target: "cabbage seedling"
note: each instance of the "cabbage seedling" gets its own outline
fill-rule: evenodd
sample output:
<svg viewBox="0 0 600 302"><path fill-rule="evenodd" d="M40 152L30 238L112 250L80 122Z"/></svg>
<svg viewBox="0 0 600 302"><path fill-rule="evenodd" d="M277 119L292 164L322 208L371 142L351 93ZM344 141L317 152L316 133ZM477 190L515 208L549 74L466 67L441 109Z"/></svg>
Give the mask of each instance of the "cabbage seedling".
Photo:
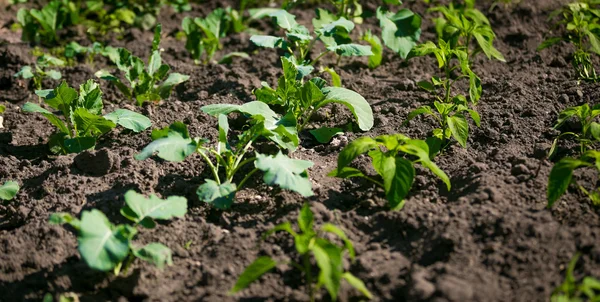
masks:
<svg viewBox="0 0 600 302"><path fill-rule="evenodd" d="M11 200L15 197L18 192L20 188L18 183L14 181L7 181L1 186L0 187L0 199L5 200Z"/></svg>
<svg viewBox="0 0 600 302"><path fill-rule="evenodd" d="M277 185L284 189L292 190L306 197L313 195L311 184L306 170L314 164L309 161L292 159L279 152L276 156L271 156L257 153L253 156L247 157L254 142L261 137L265 137L280 143L284 146L283 140L288 133L283 125L276 126L273 117L274 113L265 104L258 102L253 102L243 105L217 105L205 106L201 110L218 117L218 127L219 135L218 142L215 147L208 146L209 140L198 138L191 138L185 125L179 121L166 128L153 131L152 135L153 141L134 157L139 160L144 160L157 153L158 157L168 161L179 162L192 155L197 153L204 159L213 175L213 179L208 179L198 188L197 192L199 199L220 209L227 209L233 204L236 194L256 172L263 171L263 181L269 185ZM229 125L226 113L236 110L250 115L252 118L250 127L240 134L233 144L228 138ZM252 165L255 167L238 182L234 182L242 168Z"/></svg>
<svg viewBox="0 0 600 302"><path fill-rule="evenodd" d="M53 67L61 67L65 65L64 61L53 56L47 54L43 54L37 58L34 67L28 66L23 66L20 71L14 74L14 77L19 77L25 79L32 79L36 90L42 90L42 82L45 78L56 80L60 80L62 76L61 72L55 69L50 69Z"/></svg>
<svg viewBox="0 0 600 302"><path fill-rule="evenodd" d="M102 94L98 85L94 80L89 80L80 86L79 94L64 81L55 89L35 91L39 96L43 98L46 104L54 110L59 111L63 119L54 113L35 104L28 102L23 107L24 112L41 113L58 131L50 137L49 144L51 152L64 154L71 153L77 153L94 147L98 138L104 134L110 131L118 125L136 132L140 132L150 127L151 123L147 117L126 109L118 109L111 113L102 116L103 105Z"/></svg>
<svg viewBox="0 0 600 302"><path fill-rule="evenodd" d="M29 9L21 8L17 13L17 20L22 28L22 40L34 43L41 43L47 45L54 45L58 42L59 38L57 34L57 30L76 24L79 18L79 8L68 1L52 0L44 6L41 10L35 9Z"/></svg>
<svg viewBox="0 0 600 302"><path fill-rule="evenodd" d="M102 271L113 271L115 275L119 275L122 270L125 274L135 258L146 261L161 269L167 265L172 265L171 250L163 244L154 242L141 247L134 244L133 240L138 231L136 227L139 225L145 228L153 228L156 224L153 220L170 220L176 217L181 218L187 213L187 201L185 197L173 196L163 200L152 194L149 198L129 190L125 195L126 205L120 210L122 215L133 222L133 225L123 224L113 225L101 211L94 209L82 212L81 219L74 218L69 213L55 213L51 215L49 220L50 224L59 225L68 224L74 228L77 234L79 252L86 263L90 268Z"/></svg>
<svg viewBox="0 0 600 302"><path fill-rule="evenodd" d="M279 263L268 256L259 257L244 270L229 293L234 294L246 288L253 282L280 264L290 264L305 276L307 291L311 301L315 300L316 293L324 286L333 301L337 300L339 290L341 286L341 281L345 280L348 284L362 293L366 298L371 299L372 295L362 281L343 268L343 259L346 252L353 263L355 259L355 253L353 245L342 229L330 223L325 223L319 228L315 229L313 214L308 203L305 203L300 212L297 221L299 232L294 230L289 221L278 225L264 234L263 238L279 231L284 231L291 235L294 239L296 251L299 255L301 262L292 261ZM342 246L323 237L326 233L332 234L342 241ZM318 269L318 273L315 277L310 258L314 258Z"/></svg>
<svg viewBox="0 0 600 302"><path fill-rule="evenodd" d="M107 53L110 59L113 60L119 70L124 73L125 78L129 81L130 86L125 85L121 80L105 70L98 71L95 75L99 78L113 82L122 93L129 99L135 98L137 105L141 106L145 102L156 102L169 97L172 91L173 87L188 80L189 76L176 73L169 74L170 66L162 63L159 47L161 36L160 38L162 25L158 24L155 30L151 54L146 67L140 58L132 55L127 49L121 48L116 49L116 54L109 49Z"/></svg>
<svg viewBox="0 0 600 302"><path fill-rule="evenodd" d="M332 177L345 178L360 177L366 179L384 189L390 208L394 210L401 210L405 204L405 198L410 190L416 174L414 167L417 163L428 169L445 183L449 191L452 186L448 177L430 158L429 147L425 141L412 139L401 134L379 136L375 138L367 137L362 137L353 141L341 151L338 157L337 168L327 175ZM358 169L350 167L352 161L362 154L367 154L371 157L373 168L383 180L383 182L367 175Z"/></svg>
<svg viewBox="0 0 600 302"><path fill-rule="evenodd" d="M600 123L596 122L595 121L600 114L600 104L597 104L592 107L585 103L584 105L567 108L560 113L557 123L554 127L554 129L558 129L567 121L572 118L577 118L577 119L581 126L581 133L569 132L563 132L554 140L550 151L548 157L550 157L555 153L557 144L560 139L565 136L573 136L580 142L580 152L583 153L588 150L591 145L600 142Z"/></svg>
<svg viewBox="0 0 600 302"><path fill-rule="evenodd" d="M552 206L566 191L571 183L578 187L581 192L588 196L594 206L600 206L600 187L588 190L573 179L573 171L580 168L591 167L595 168L600 175L600 151L590 150L584 152L579 159L571 158L563 158L554 165L550 173L547 192L548 208L552 207Z"/></svg>
<svg viewBox="0 0 600 302"><path fill-rule="evenodd" d="M231 24L229 16L224 9L218 8L213 11L205 18L195 18L185 17L182 22L182 27L187 39L186 42L185 47L190 53L193 59L198 63L204 54L203 64L207 64L212 61L215 52L222 47L220 39L226 36L227 33Z"/></svg>
<svg viewBox="0 0 600 302"><path fill-rule="evenodd" d="M384 7L378 7L377 14L382 32L381 37L385 45L399 55L401 58L406 59L409 53L414 46L416 46L420 38L421 30L422 18L417 14L408 9L402 9L395 13L389 11ZM386 2L390 2L398 5L400 1L391 0Z"/></svg>

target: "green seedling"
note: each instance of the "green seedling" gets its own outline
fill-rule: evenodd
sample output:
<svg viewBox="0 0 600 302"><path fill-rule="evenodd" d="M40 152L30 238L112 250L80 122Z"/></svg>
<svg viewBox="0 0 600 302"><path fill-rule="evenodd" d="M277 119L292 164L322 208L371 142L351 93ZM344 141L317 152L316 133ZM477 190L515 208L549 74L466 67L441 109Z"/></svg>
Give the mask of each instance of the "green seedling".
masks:
<svg viewBox="0 0 600 302"><path fill-rule="evenodd" d="M149 198L130 190L125 195L126 204L121 210L122 215L134 223L130 225L126 224L113 225L101 211L94 209L82 212L81 219L77 219L66 213L56 213L51 215L49 220L50 224L59 225L68 224L74 228L77 234L79 252L88 266L93 269L103 271L113 271L115 275L119 275L122 270L125 274L128 268L136 258L146 261L161 269L167 265L172 265L171 250L163 244L154 242L141 247L134 244L133 240L138 231L136 227L141 226L145 228L154 228L156 224L155 220L170 220L176 217L181 218L187 213L187 201L185 197L173 196L163 200L152 194Z"/></svg>
<svg viewBox="0 0 600 302"><path fill-rule="evenodd" d="M448 146L452 136L462 147L466 148L469 134L469 126L464 113L468 113L479 128L480 124L480 116L477 111L469 108L469 102L466 97L461 94L452 94L452 87L460 79L469 79L469 100L475 106L481 97L482 89L480 78L471 70L466 52L460 49L453 48L447 43L440 39L437 45L432 42L428 42L417 46L409 53L409 58L431 55L435 55L440 69L444 71L443 77L434 77L429 81L418 82L419 87L432 93L435 98L434 105L435 111L429 106L422 106L410 112L404 124L420 115L434 116L440 127L433 130L433 137L427 140L432 154L436 154ZM454 71L460 71L460 76L453 77ZM458 64L453 64L455 58ZM438 93L441 87L442 93Z"/></svg>
<svg viewBox="0 0 600 302"><path fill-rule="evenodd" d="M597 81L598 79L592 60L591 53L600 54L600 10L596 9L593 5L599 3L596 1L581 1L567 4L563 8L556 11L551 14L549 20L559 17L554 27L565 27L566 33L559 37L551 37L547 39L538 47L538 51L555 45L562 41L573 44L575 48L573 55L572 64L580 79L590 81Z"/></svg>
<svg viewBox="0 0 600 302"><path fill-rule="evenodd" d="M593 277L587 276L578 282L574 275L575 267L581 255L578 252L569 263L566 273L565 280L559 287L555 289L551 297L551 302L581 302L586 301L595 302L600 301L600 280Z"/></svg>
<svg viewBox="0 0 600 302"><path fill-rule="evenodd" d="M79 94L64 81L55 89L35 91L38 95L44 99L45 104L62 115L63 119L56 114L35 104L28 102L23 107L24 112L33 112L42 114L53 125L57 128L57 132L52 135L49 140L49 147L52 152L62 154L75 153L94 148L99 137L109 132L118 125L136 132L140 132L151 126L150 120L142 115L126 109L118 109L111 113L102 116L103 105L101 92L98 84L94 80L89 80L81 85Z"/></svg>
<svg viewBox="0 0 600 302"><path fill-rule="evenodd" d="M563 132L554 140L548 156L549 157L553 156L556 150L557 144L560 139L565 136L573 136L579 141L580 147L580 152L583 153L588 150L592 146L600 142L600 123L595 121L600 115L600 104L596 104L592 108L588 103L580 106L572 107L566 109L560 113L557 123L554 127L554 129L558 129L566 122L572 118L576 118L581 126L581 133L571 132Z"/></svg>
<svg viewBox="0 0 600 302"><path fill-rule="evenodd" d="M197 18L185 17L182 22L182 27L187 39L185 47L190 53L193 59L198 63L201 59L204 65L212 61L216 51L222 48L220 41L221 38L225 37L229 30L231 23L231 19L224 9L218 8L213 11L205 18Z"/></svg>
<svg viewBox="0 0 600 302"><path fill-rule="evenodd" d="M377 14L382 32L381 37L385 45L399 55L401 58L406 59L412 48L417 45L418 41L420 40L422 19L419 15L408 9L402 9L395 13L390 11L384 7L379 7L377 10ZM399 1L394 1L390 0L391 4L400 4Z"/></svg>
<svg viewBox="0 0 600 302"><path fill-rule="evenodd" d="M305 75L305 71L297 66L293 60L288 58L282 57L283 74L279 79L277 88L271 88L267 83L263 82L262 87L254 91L257 100L275 107L281 107L284 115L283 119L290 121L290 124L295 125L296 132L303 131L309 123L313 114L325 106L331 103L336 103L346 106L353 114L357 121L359 129L366 132L371 129L374 123L372 110L368 102L359 94L351 90L340 87L336 87L326 86L325 80L315 77L307 81L302 81ZM335 132L329 131L326 128L321 131L317 131L316 137L319 142L328 142ZM325 135L328 133L332 135Z"/></svg>
<svg viewBox="0 0 600 302"><path fill-rule="evenodd" d="M14 181L7 181L1 186L0 187L0 199L3 200L8 201L6 200L11 200L15 197L18 192L20 188L18 183Z"/></svg>
<svg viewBox="0 0 600 302"><path fill-rule="evenodd" d="M254 4L252 0L241 0L238 10L230 7L226 8L227 15L228 15L231 22L231 28L234 32L238 33L249 30L249 26L251 22L267 17L271 13L276 12L279 8L269 8L267 7L247 9L250 5ZM247 17L245 14L246 8L248 12Z"/></svg>
<svg viewBox="0 0 600 302"><path fill-rule="evenodd" d="M368 42L371 46L372 55L369 57L368 66L370 69L374 69L381 65L383 58L383 47L381 41L377 36L372 34L370 30L362 36L362 40Z"/></svg>
<svg viewBox="0 0 600 302"><path fill-rule="evenodd" d="M85 56L87 64L93 67L94 65L94 60L95 56L100 55L105 55L107 54L103 46L98 42L93 42L90 46L86 47L82 46L78 43L73 41L65 46L65 57L72 59L78 56Z"/></svg>
<svg viewBox="0 0 600 302"><path fill-rule="evenodd" d="M88 14L92 14L96 17L92 19L84 19L82 23L87 29L87 33L91 40L95 41L99 38L104 36L110 32L121 34L124 32L123 27L126 26L134 25L136 20L136 13L130 9L125 7L109 7L104 5L103 1L93 1L95 2L88 1Z"/></svg>
<svg viewBox="0 0 600 302"><path fill-rule="evenodd" d="M328 0L335 8L337 18L343 18L354 21L355 23L360 24L364 22L362 16L363 10L359 0Z"/></svg>
<svg viewBox="0 0 600 302"><path fill-rule="evenodd" d="M39 90L42 89L42 81L47 78L48 79L59 80L62 76L61 72L55 69L52 69L52 67L61 67L65 65L65 62L62 60L47 54L43 54L37 58L34 66L23 66L20 71L14 74L14 77L19 77L25 79L32 79L35 90Z"/></svg>
<svg viewBox="0 0 600 302"><path fill-rule="evenodd" d="M575 169L590 167L595 168L600 176L600 151L588 150L582 154L580 158L563 158L554 165L550 173L547 192L548 208L551 208L555 202L559 200L562 195L564 195L568 188L571 184L575 185L583 193L588 196L594 206L600 206L600 185L599 187L588 190L577 182L573 177L573 173Z"/></svg>
<svg viewBox="0 0 600 302"><path fill-rule="evenodd" d="M28 42L52 46L57 44L59 40L57 33L58 30L79 23L79 9L74 2L62 0L52 0L40 10L36 9L30 9L20 8L17 14L17 20L22 30L22 40Z"/></svg>
<svg viewBox="0 0 600 302"><path fill-rule="evenodd" d="M450 191L451 185L448 177L430 158L429 146L425 141L412 139L402 134L384 135L375 138L363 137L353 141L341 151L338 157L337 168L328 174L328 176L342 178L360 177L366 179L384 189L390 208L394 210L401 210L405 204L405 198L409 192L416 174L414 167L417 163L426 168L443 181ZM351 162L361 154L368 154L372 161L373 168L383 180L383 182L367 175L358 169L350 167Z"/></svg>
<svg viewBox="0 0 600 302"><path fill-rule="evenodd" d="M263 239L279 231L284 231L291 235L294 239L296 251L301 261L292 261L279 263L270 257L266 256L259 257L244 270L229 293L234 294L246 288L253 282L279 265L290 265L298 270L303 274L306 281L306 286L310 301L314 301L321 288L325 287L332 301L336 301L343 280L356 289L369 300L373 297L362 281L343 268L343 261L346 251L351 261L355 262L355 253L353 245L342 229L330 223L325 223L319 229L315 228L313 215L307 202L302 208L298 217L298 226L299 232L295 231L290 223L286 222L278 225L264 234ZM342 245L325 238L325 234L332 234L344 243ZM315 275L311 261L314 257L318 270Z"/></svg>
<svg viewBox="0 0 600 302"><path fill-rule="evenodd" d="M494 59L505 62L505 58L493 45L496 36L486 16L480 11L474 7L475 0L465 0L465 5L456 5L452 2L447 6L436 6L428 10L434 12L439 12L440 16L434 19L434 21L438 37L450 44L453 49L459 49L465 52L470 63L476 54L482 52L486 55L488 59Z"/></svg>
<svg viewBox="0 0 600 302"><path fill-rule="evenodd" d="M313 66L324 56L331 53L335 53L338 57L338 63L342 56L371 56L372 54L370 46L352 43L350 36L350 32L354 29L354 23L344 18L335 19L337 18L325 10L317 9L317 18L313 19L313 26L315 29L313 36L305 26L298 24L295 20L295 16L284 10L279 10L268 15L274 18L278 26L285 31L285 37L279 37L267 35L253 35L250 39L254 44L260 47L273 48L279 48L283 49L287 52L287 56L295 57L294 61L298 61L297 65L301 65L304 69L308 69L312 70ZM316 58L310 60L310 53L317 41L321 41L325 47L325 51L318 54Z"/></svg>
<svg viewBox="0 0 600 302"><path fill-rule="evenodd" d="M196 153L204 159L213 175L213 179L208 179L198 188L197 193L200 200L221 209L229 209L233 203L236 194L256 172L263 171L263 181L268 185L277 185L284 189L292 190L306 197L313 195L311 182L308 178L307 169L314 164L309 161L291 159L280 152L274 156L257 153L253 156L247 156L255 141L261 137L265 137L281 143L286 132L285 126L277 124L273 119L274 114L265 104L258 102L253 102L243 105L228 105L211 105L203 107L203 111L218 117L218 126L219 136L216 147L208 146L209 140L190 137L187 128L183 123L177 122L166 128L153 131L152 135L153 141L134 157L139 160L144 160L157 153L158 157L168 161L179 162ZM251 126L244 131L234 140L228 140L229 126L226 114L233 111L248 113L251 117ZM239 182L235 182L241 173L242 168L254 166Z"/></svg>
<svg viewBox="0 0 600 302"><path fill-rule="evenodd" d="M140 58L133 55L127 49L121 48L116 49L116 55L114 50L108 50L110 59L116 64L118 69L124 73L124 77L128 80L130 86L125 85L121 80L105 70L98 71L95 75L99 78L113 82L122 93L129 99L135 99L138 106L140 106L145 102L156 102L168 98L175 86L188 80L189 76L176 73L169 73L170 66L162 63L159 46L162 26L158 24L155 30L151 54L146 67Z"/></svg>

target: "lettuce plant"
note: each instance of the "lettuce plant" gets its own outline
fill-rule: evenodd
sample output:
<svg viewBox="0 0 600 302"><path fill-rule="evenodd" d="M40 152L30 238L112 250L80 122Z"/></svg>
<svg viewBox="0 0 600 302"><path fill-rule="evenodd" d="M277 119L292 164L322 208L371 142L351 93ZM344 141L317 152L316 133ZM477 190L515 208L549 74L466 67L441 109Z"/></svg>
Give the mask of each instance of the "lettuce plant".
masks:
<svg viewBox="0 0 600 302"><path fill-rule="evenodd" d="M153 131L152 136L153 141L134 157L139 160L144 160L157 153L158 157L168 161L179 162L196 153L204 159L213 175L213 179L206 179L197 191L200 200L221 209L227 209L233 204L236 194L256 172L263 171L263 181L269 185L277 185L284 189L292 190L306 197L313 195L311 182L308 178L307 170L314 164L309 161L291 159L280 152L274 156L256 153L252 156L247 156L256 140L262 137L268 138L285 146L283 141L285 137L290 135L284 125L278 124L273 118L274 113L265 104L258 102L253 102L243 105L211 105L203 107L202 110L218 117L218 141L215 147L211 147L208 140L200 138L191 138L185 125L180 122L176 122L166 128ZM226 113L237 111L249 114L251 118L251 125L234 140L227 138L230 129ZM254 166L239 182L235 183L235 178L239 176L243 168Z"/></svg>
<svg viewBox="0 0 600 302"><path fill-rule="evenodd" d="M327 175L332 177L345 178L360 177L366 179L384 189L390 208L396 210L402 209L405 204L405 198L410 190L416 174L414 166L418 163L429 170L444 182L450 191L451 185L449 178L430 158L429 146L425 141L412 139L401 134L379 136L375 138L367 137L362 137L353 141L341 151L338 157L337 168ZM353 160L363 154L367 154L372 160L372 166L384 182L371 177L359 170L350 166Z"/></svg>
<svg viewBox="0 0 600 302"><path fill-rule="evenodd" d="M47 54L43 54L37 58L35 63L33 67L29 66L23 66L20 71L14 74L14 77L19 77L25 79L32 79L35 89L38 90L42 89L42 81L46 78L55 80L59 80L62 76L61 72L55 69L50 69L53 67L61 67L65 65L65 62L62 60Z"/></svg>
<svg viewBox="0 0 600 302"><path fill-rule="evenodd" d="M355 253L353 245L342 229L330 223L325 223L319 228L315 229L313 214L308 203L305 203L299 213L297 222L299 231L297 233L289 222L281 223L265 233L263 238L279 231L284 231L293 237L296 250L301 261L278 262L267 256L260 256L244 270L229 293L234 294L246 288L253 282L280 264L291 265L302 273L306 281L306 286L310 301L315 301L315 296L324 286L333 302L337 299L342 280L362 293L368 299L373 297L362 281L343 268L343 260L346 253L353 263L355 259ZM326 233L336 237L344 243L340 245L324 237ZM312 257L315 261L318 269L317 275L313 272Z"/></svg>
<svg viewBox="0 0 600 302"><path fill-rule="evenodd" d="M590 276L586 276L582 280L578 282L573 273L574 273L575 267L581 255L578 252L571 260L567 268L564 282L553 291L550 301L553 302L568 302L591 301L598 301L600 298L600 280Z"/></svg>
<svg viewBox="0 0 600 302"><path fill-rule="evenodd" d="M573 54L572 64L580 79L591 81L597 81L598 79L591 57L591 53L600 54L600 10L593 6L594 1L580 1L567 4L562 8L552 13L549 19L559 18L554 27L563 27L567 30L563 36L557 37L551 37L547 39L538 47L538 51L552 46L562 41L570 43L575 46L575 51Z"/></svg>
<svg viewBox="0 0 600 302"><path fill-rule="evenodd" d="M140 132L151 126L151 122L148 118L140 114L124 109L119 109L102 117L103 104L102 99L102 93L97 83L92 80L88 81L80 86L79 94L64 81L55 89L35 91L49 107L60 112L62 119L56 114L35 104L28 102L23 107L24 112L33 112L42 114L53 125L57 128L57 132L50 137L49 145L51 152L64 154L71 153L77 153L94 147L99 137L110 131L118 125L136 132Z"/></svg>
<svg viewBox="0 0 600 302"><path fill-rule="evenodd" d="M18 183L14 181L7 181L2 185L0 187L0 199L3 200L11 200L15 197L18 192L20 188Z"/></svg>
<svg viewBox="0 0 600 302"><path fill-rule="evenodd" d="M409 58L433 54L437 59L439 66L444 72L443 78L435 76L429 81L423 81L418 83L420 87L432 93L435 97L434 105L435 111L429 106L422 106L410 112L405 123L420 115L434 116L440 127L433 130L433 137L428 140L432 154L436 154L447 146L452 136L462 147L466 148L469 131L469 126L465 114L468 113L479 128L480 124L480 116L476 110L470 108L466 97L461 94L452 95L452 87L460 79L469 79L469 100L473 105L477 104L482 92L481 82L478 76L471 70L467 54L463 50L453 48L447 43L440 39L437 45L432 42L428 42L417 46L409 53ZM452 78L453 71L460 71L460 76ZM454 58L458 64L452 64ZM441 87L442 93L438 94Z"/></svg>
<svg viewBox="0 0 600 302"><path fill-rule="evenodd" d="M285 37L279 37L267 35L253 35L250 39L254 44L260 47L284 49L289 56L297 57L298 65L302 65L311 70L314 65L324 56L330 53L335 53L338 57L338 63L342 56L368 56L372 55L370 46L352 43L350 36L350 32L354 29L354 23L342 17L338 19L333 15L324 10L319 9L317 18L313 19L313 26L315 30L313 34L304 26L299 24L295 21L295 16L284 10L279 10L268 15L275 19L278 26L285 31ZM310 61L310 53L317 41L321 41L325 47L325 51L321 53L315 58Z"/></svg>
<svg viewBox="0 0 600 302"><path fill-rule="evenodd" d="M589 190L581 185L579 185L573 177L573 171L580 168L590 167L595 168L600 175L600 151L588 150L582 154L580 158L563 158L554 165L550 173L547 192L548 208L552 207L555 202L563 195L571 184L575 185L583 193L588 196L594 206L600 206L600 186Z"/></svg>
<svg viewBox="0 0 600 302"><path fill-rule="evenodd" d="M126 204L121 210L122 215L134 223L130 225L126 224L113 225L101 211L94 209L82 212L81 219L77 219L66 213L55 213L51 215L49 220L50 224L60 225L67 224L73 227L77 233L78 249L83 259L90 268L102 271L113 271L116 276L122 271L126 273L128 268L136 258L149 262L161 269L166 265L172 265L171 249L161 243L153 242L141 247L132 242L138 231L136 227L141 226L145 228L155 228L155 220L170 220L176 217L181 218L187 213L187 201L185 197L173 196L163 200L152 194L149 198L130 190L125 195Z"/></svg>
<svg viewBox="0 0 600 302"><path fill-rule="evenodd" d="M591 146L600 142L600 123L595 121L600 114L600 104L598 104L591 106L587 104L580 105L582 106L571 107L564 110L559 114L559 117L554 129L558 129L567 121L573 118L577 119L581 126L581 133L571 132L564 132L555 138L550 151L548 157L554 155L558 141L565 136L573 136L579 141L580 147L580 152L583 153L588 150Z"/></svg>
<svg viewBox="0 0 600 302"><path fill-rule="evenodd" d="M169 97L172 91L173 87L188 80L189 76L176 73L169 74L170 66L162 63L159 47L162 26L158 24L155 30L151 54L146 67L140 58L133 55L127 49L121 48L116 49L118 56L113 55L109 55L128 81L130 85L129 87L119 79L106 70L99 70L95 75L99 78L113 82L122 93L129 99L135 98L137 105L141 106L145 102L156 102Z"/></svg>

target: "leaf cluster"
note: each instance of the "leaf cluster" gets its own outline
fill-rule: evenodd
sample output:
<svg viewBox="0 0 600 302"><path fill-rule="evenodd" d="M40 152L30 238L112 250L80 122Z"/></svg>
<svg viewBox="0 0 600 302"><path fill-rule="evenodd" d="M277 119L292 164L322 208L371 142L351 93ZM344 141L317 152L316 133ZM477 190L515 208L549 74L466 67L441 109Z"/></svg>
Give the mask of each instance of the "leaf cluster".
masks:
<svg viewBox="0 0 600 302"><path fill-rule="evenodd" d="M68 224L74 228L77 233L78 249L83 259L90 268L102 271L112 270L117 276L122 268L126 272L127 268L135 258L149 262L161 269L166 265L172 265L171 250L165 245L155 242L139 247L132 242L138 231L136 227L139 225L145 228L154 228L156 224L155 220L169 220L176 217L181 218L187 213L187 201L185 197L173 196L163 200L152 194L149 198L129 190L125 195L126 205L120 210L123 216L133 222L133 225L125 224L113 225L101 211L94 209L82 212L80 220L67 213L55 213L51 215L49 220L51 224L59 225Z"/></svg>
<svg viewBox="0 0 600 302"><path fill-rule="evenodd" d="M571 136L577 139L580 145L580 152L583 153L595 144L600 143L600 125L597 121L600 114L600 103L592 106L588 104L584 104L582 105L568 108L562 111L560 114L554 129L559 129L569 120L574 119L579 123L581 132L570 131L562 133L558 136L554 140L550 151L548 157L552 157L556 150L558 141L565 136Z"/></svg>
<svg viewBox="0 0 600 302"><path fill-rule="evenodd" d="M575 267L580 257L580 254L576 254L569 263L564 281L560 286L556 288L551 297L551 302L577 302L590 301L592 302L600 300L600 280L593 277L587 276L578 282L574 275Z"/></svg>
<svg viewBox="0 0 600 302"><path fill-rule="evenodd" d="M377 16L382 32L381 37L385 45L399 55L401 58L406 59L412 48L416 46L420 38L421 30L422 18L417 14L408 9L402 9L395 13L392 12L382 6L377 8ZM385 1L388 2L396 2L394 1ZM399 3L391 3L394 4L401 4Z"/></svg>
<svg viewBox="0 0 600 302"><path fill-rule="evenodd" d="M94 42L89 46L83 46L76 42L74 40L65 46L65 50L64 54L66 58L73 59L71 58L81 57L85 56L87 64L94 66L94 60L97 55L108 56L112 48L108 47L108 51L100 42Z"/></svg>
<svg viewBox="0 0 600 302"><path fill-rule="evenodd" d="M390 208L397 210L402 209L405 203L405 198L409 192L416 176L415 164L419 164L428 169L445 183L449 191L451 186L448 176L430 159L430 152L428 144L422 140L411 139L401 133L392 135L383 135L375 138L367 137L362 137L353 141L340 152L337 163L337 168L328 174L328 176L343 178L361 177L368 180L384 189ZM371 158L373 168L383 180L382 182L367 175L361 171L350 166L353 161L362 154L366 154Z"/></svg>
<svg viewBox="0 0 600 302"><path fill-rule="evenodd" d="M140 114L124 109L119 109L109 114L102 116L103 104L101 91L98 84L92 80L88 81L80 86L79 94L64 81L56 89L42 90L35 91L39 96L43 98L46 105L60 113L56 114L36 104L28 102L23 107L24 112L33 112L42 114L53 125L57 128L57 132L51 136L49 142L50 150L55 153L77 153L94 147L98 138L102 135L110 131L118 125L136 132L140 132L151 126L151 122L148 118ZM63 119L58 116L62 115Z"/></svg>
<svg viewBox="0 0 600 302"><path fill-rule="evenodd" d="M17 21L20 25L22 29L22 40L28 42L37 44L54 45L60 40L56 31L79 23L79 9L74 2L66 0L52 0L39 10L34 8L30 9L22 8L17 12Z"/></svg>
<svg viewBox="0 0 600 302"><path fill-rule="evenodd" d="M588 196L594 206L600 206L600 186L589 190L578 184L576 180L573 177L573 173L575 169L590 167L595 169L600 176L600 151L588 150L582 154L579 158L573 158L567 157L560 160L554 165L550 173L547 192L548 208L552 207L555 202L567 191L568 187L572 184L579 188L584 194Z"/></svg>
<svg viewBox="0 0 600 302"><path fill-rule="evenodd" d="M95 75L99 78L113 82L122 93L129 99L135 99L138 106L140 106L145 102L156 102L169 97L172 91L173 87L188 80L189 76L178 73L169 73L170 69L169 65L162 63L159 46L162 27L159 23L155 30L151 53L147 65L138 57L133 55L130 51L124 48L118 48L109 50L108 56L116 65L119 71L123 73L125 78L129 83L129 87L117 77L106 70L99 70Z"/></svg>
<svg viewBox="0 0 600 302"><path fill-rule="evenodd" d="M343 268L343 258L347 253L351 261L355 261L355 251L352 243L342 229L330 223L323 224L319 229L315 228L313 215L307 202L300 211L297 221L299 232L295 231L289 222L279 224L262 236L266 237L276 232L284 231L293 237L296 251L302 260L300 263L292 261L292 266L296 268L305 276L307 289L310 300L314 302L316 293L324 286L333 301L337 299L342 280L362 293L369 300L372 296L362 281ZM258 258L244 270L231 290L230 294L236 293L246 288L253 282L274 268L280 263L267 256L263 256ZM344 244L340 245L324 237L325 234L331 234L341 240ZM313 277L311 258L315 260L318 270L318 275Z"/></svg>
<svg viewBox="0 0 600 302"><path fill-rule="evenodd" d="M36 90L42 89L42 81L46 78L55 80L59 80L62 76L61 72L55 69L51 69L54 67L62 67L66 64L64 61L53 56L47 54L43 54L37 58L33 67L31 66L23 66L20 71L14 74L14 77L19 77L25 79L32 79Z"/></svg>
<svg viewBox="0 0 600 302"><path fill-rule="evenodd" d="M182 22L182 28L186 36L186 42L185 47L190 53L193 59L199 62L201 59L204 64L211 62L217 50L223 48L219 40L226 36L230 29L232 21L229 14L222 8L218 8L213 11L205 18L197 18L185 17Z"/></svg>

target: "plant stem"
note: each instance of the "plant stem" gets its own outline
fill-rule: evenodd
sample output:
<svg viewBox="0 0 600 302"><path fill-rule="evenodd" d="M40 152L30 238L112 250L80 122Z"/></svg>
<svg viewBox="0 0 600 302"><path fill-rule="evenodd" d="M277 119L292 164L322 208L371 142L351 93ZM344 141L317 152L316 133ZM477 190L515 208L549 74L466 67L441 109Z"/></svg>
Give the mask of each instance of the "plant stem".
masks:
<svg viewBox="0 0 600 302"><path fill-rule="evenodd" d="M327 55L330 51L328 50L324 52L319 55L318 57L311 61L309 65L314 66L323 56Z"/></svg>
<svg viewBox="0 0 600 302"><path fill-rule="evenodd" d="M209 166L210 167L216 182L220 185L221 183L220 179L218 175L218 171L206 154L201 150L200 149L198 153L204 158L206 162Z"/></svg>
<svg viewBox="0 0 600 302"><path fill-rule="evenodd" d="M258 171L258 168L256 168L254 169L244 177L244 178L239 184L237 187L237 190L241 189L245 183L252 175Z"/></svg>
<svg viewBox="0 0 600 302"><path fill-rule="evenodd" d="M314 302L314 294L312 284L312 270L310 260L310 255L308 252L303 255L303 257L304 271L306 275L307 286L308 292L310 299L311 302Z"/></svg>
<svg viewBox="0 0 600 302"><path fill-rule="evenodd" d="M256 160L256 157L252 157L252 158L247 159L238 164L232 171L228 177L233 178L233 177L239 169L247 164Z"/></svg>

